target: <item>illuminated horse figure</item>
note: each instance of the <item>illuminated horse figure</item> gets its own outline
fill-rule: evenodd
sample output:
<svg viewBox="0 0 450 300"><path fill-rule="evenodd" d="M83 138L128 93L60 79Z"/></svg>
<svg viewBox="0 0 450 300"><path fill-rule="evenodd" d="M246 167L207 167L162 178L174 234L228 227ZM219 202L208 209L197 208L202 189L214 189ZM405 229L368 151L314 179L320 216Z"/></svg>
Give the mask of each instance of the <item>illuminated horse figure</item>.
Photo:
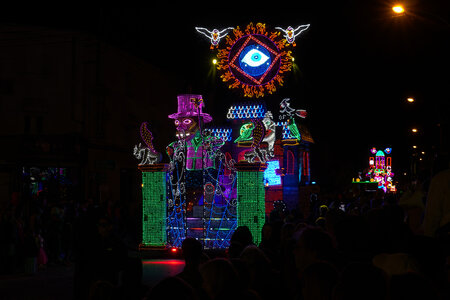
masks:
<svg viewBox="0 0 450 300"><path fill-rule="evenodd" d="M141 160L140 165L151 164L155 164L161 162L162 158L161 153L157 152L154 147L152 142L153 136L151 132L148 128L148 122L143 122L140 127L140 133L143 140L147 147L142 147L139 142L139 145L135 145L133 154L136 158Z"/></svg>

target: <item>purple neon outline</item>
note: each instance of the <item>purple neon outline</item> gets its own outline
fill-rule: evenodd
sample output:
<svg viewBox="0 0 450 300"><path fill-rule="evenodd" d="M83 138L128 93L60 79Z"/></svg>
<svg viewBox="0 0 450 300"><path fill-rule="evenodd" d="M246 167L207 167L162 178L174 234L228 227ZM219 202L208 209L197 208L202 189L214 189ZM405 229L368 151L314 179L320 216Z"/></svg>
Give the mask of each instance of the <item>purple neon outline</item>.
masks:
<svg viewBox="0 0 450 300"><path fill-rule="evenodd" d="M243 36L237 40L233 44L230 48L228 59L228 67L230 71L237 80L242 84L250 85L243 82L232 73L231 67L235 68L237 71L252 81L256 83L256 84L252 86L260 86L265 85L272 81L279 73L280 68L278 68L277 72L270 80L263 84L261 83L265 78L267 74L273 67L279 58L281 64L281 59L282 53L274 41L267 36L263 34L249 34ZM273 53L276 51L269 47L268 46L270 52L276 56L272 63L266 71L258 81L253 77L246 73L239 67L234 64L236 57L240 54L251 39L260 45L265 46L266 50L267 45L265 45L260 41L252 36L262 36L270 40L278 51L278 53ZM237 42L246 37L248 37L244 43L241 48L232 59L232 61L230 60L231 50Z"/></svg>

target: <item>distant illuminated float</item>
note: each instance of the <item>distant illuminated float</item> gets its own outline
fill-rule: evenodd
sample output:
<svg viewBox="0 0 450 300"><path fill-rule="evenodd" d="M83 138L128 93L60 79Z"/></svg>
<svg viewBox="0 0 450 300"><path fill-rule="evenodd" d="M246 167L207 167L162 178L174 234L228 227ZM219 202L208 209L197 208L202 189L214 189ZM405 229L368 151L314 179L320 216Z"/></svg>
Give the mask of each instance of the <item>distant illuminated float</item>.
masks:
<svg viewBox="0 0 450 300"><path fill-rule="evenodd" d="M290 47L295 47L295 38L304 31L309 28L309 24L300 26L295 29L290 26L285 29L278 27L274 28L280 31L268 32L265 24L261 23L254 24L250 23L245 30L241 30L239 26L233 29L233 34L227 35L229 28L216 32L216 36L203 28L196 27L197 31L210 38L213 48L218 46L221 37L225 37L226 41L226 45L218 50L216 67L220 71L222 80L229 83L229 88L232 89L238 88L242 89L245 97L262 97L267 93L271 94L276 91L276 86L282 86L284 81L283 78L285 73L291 71L293 58ZM280 35L282 31L285 35Z"/></svg>
<svg viewBox="0 0 450 300"><path fill-rule="evenodd" d="M366 181L362 181L362 178L356 178L355 182L361 183L368 182L378 182L378 188L382 189L386 192L395 192L396 188L393 182L393 178L394 174L392 171L392 158L390 155L392 151L392 148L388 147L384 150L378 150L374 147L370 149L371 155L369 159L369 168L366 174Z"/></svg>

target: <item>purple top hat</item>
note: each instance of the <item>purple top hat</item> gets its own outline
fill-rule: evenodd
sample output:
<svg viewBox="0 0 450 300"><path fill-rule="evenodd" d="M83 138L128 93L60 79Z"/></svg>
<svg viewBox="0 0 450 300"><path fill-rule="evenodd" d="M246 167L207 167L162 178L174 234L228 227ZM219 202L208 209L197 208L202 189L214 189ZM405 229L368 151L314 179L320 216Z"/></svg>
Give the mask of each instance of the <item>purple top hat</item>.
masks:
<svg viewBox="0 0 450 300"><path fill-rule="evenodd" d="M178 102L178 109L177 113L171 114L168 117L171 119L176 119L186 117L195 117L199 116L203 118L204 123L212 122L212 118L209 114L201 112L203 107L204 107L204 103L202 99L202 95L183 94L177 96ZM196 102L200 99L198 110L196 107Z"/></svg>

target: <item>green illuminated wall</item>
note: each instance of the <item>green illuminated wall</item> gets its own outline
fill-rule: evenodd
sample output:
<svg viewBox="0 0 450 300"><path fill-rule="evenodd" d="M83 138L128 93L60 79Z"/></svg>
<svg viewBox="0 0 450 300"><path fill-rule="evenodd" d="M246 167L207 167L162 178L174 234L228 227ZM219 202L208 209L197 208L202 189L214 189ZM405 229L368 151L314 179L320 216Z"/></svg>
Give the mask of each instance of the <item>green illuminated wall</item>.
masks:
<svg viewBox="0 0 450 300"><path fill-rule="evenodd" d="M142 244L146 246L165 246L167 241L166 234L166 171L158 171L148 172L142 171L143 212L142 227Z"/></svg>
<svg viewBox="0 0 450 300"><path fill-rule="evenodd" d="M238 226L247 226L252 234L254 243L258 246L261 241L261 231L265 221L265 192L263 180L264 176L264 172L260 171L239 171L238 168L237 177L237 195L238 199L237 208L237 212Z"/></svg>

